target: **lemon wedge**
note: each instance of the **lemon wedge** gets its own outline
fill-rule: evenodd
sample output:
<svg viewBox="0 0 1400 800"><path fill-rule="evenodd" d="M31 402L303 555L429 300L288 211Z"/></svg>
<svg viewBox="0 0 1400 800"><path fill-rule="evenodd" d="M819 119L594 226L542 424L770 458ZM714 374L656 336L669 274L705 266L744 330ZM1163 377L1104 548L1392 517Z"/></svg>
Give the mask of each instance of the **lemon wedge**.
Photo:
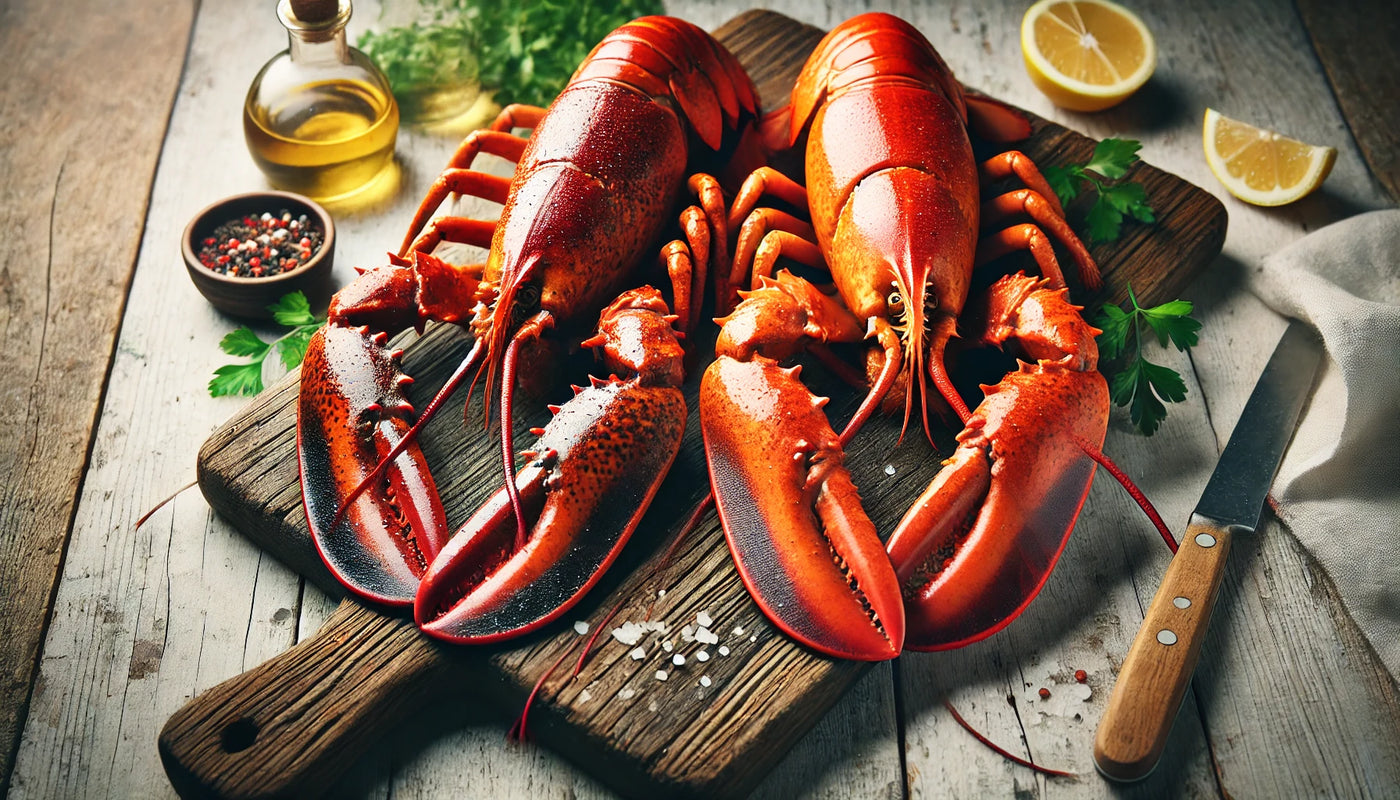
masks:
<svg viewBox="0 0 1400 800"><path fill-rule="evenodd" d="M1203 141L1207 163L1218 180L1236 197L1254 205L1277 206L1293 202L1312 192L1325 180L1335 161L1336 150L1330 147L1310 145L1223 116L1208 107L1204 114Z"/></svg>
<svg viewBox="0 0 1400 800"><path fill-rule="evenodd" d="M1021 28L1021 44L1027 70L1034 84L1058 106L1077 111L1096 111L1116 105L1142 86L1152 74L1156 63L1156 49L1153 37L1140 18L1127 9L1106 0L1041 0L1030 7L1024 15Z"/></svg>

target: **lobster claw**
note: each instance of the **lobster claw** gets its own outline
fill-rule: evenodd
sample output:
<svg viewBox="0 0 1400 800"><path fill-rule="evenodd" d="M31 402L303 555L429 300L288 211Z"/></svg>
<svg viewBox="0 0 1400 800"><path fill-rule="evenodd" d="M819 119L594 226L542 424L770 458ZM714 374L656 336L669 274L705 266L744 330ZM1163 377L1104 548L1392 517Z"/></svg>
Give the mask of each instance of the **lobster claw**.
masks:
<svg viewBox="0 0 1400 800"><path fill-rule="evenodd" d="M591 588L615 560L643 516L679 450L687 413L680 387L683 353L671 330L672 318L654 288L629 291L604 312L599 334L584 345L601 347L607 367L635 372L630 379L595 379L559 409L540 434L532 459L514 477L527 533L524 541L517 541L519 528L505 487L498 491L460 529L424 574L414 605L415 622L435 638L462 643L490 643L533 631L561 616Z"/></svg>
<svg viewBox="0 0 1400 800"><path fill-rule="evenodd" d="M1034 598L1048 578L1068 539L1090 486L1096 464L1075 444L1076 439L1101 447L1107 428L1108 386L1100 373L1045 361L1025 364L993 387L983 387L987 394L958 437L959 447L901 521L887 547L905 593L908 630L907 646L914 650L952 649L983 639L1009 624Z"/></svg>
<svg viewBox="0 0 1400 800"><path fill-rule="evenodd" d="M412 409L401 389L410 380L399 370L398 353L384 348L385 335L371 336L367 328L332 325L319 329L311 338L302 367L302 388L299 401L297 436L303 498L315 545L335 577L355 594L383 604L405 606L412 601L421 575L447 539L447 525L437 491L420 448L413 442L385 468L383 477L342 508L346 500L409 431Z"/></svg>
<svg viewBox="0 0 1400 800"><path fill-rule="evenodd" d="M839 441L822 410L825 400L815 398L798 379L799 368L786 369L764 356L744 361L721 355L706 371L700 393L701 420L715 499L728 544L744 584L766 615L793 638L825 654L856 660L885 660L899 655L904 638L904 612L894 571L843 464Z"/></svg>

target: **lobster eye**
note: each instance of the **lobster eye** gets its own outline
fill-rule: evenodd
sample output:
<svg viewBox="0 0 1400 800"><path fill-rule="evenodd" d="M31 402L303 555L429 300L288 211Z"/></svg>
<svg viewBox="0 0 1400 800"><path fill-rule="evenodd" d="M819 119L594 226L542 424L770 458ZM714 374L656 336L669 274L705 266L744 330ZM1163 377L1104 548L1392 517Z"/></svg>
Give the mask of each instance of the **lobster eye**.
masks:
<svg viewBox="0 0 1400 800"><path fill-rule="evenodd" d="M895 309L902 308L904 301L901 293L897 290L891 292L887 297L887 304L890 308Z"/></svg>
<svg viewBox="0 0 1400 800"><path fill-rule="evenodd" d="M541 297L541 291L539 285L535 283L524 283L516 289L512 311L512 317L517 323L532 316L538 311Z"/></svg>

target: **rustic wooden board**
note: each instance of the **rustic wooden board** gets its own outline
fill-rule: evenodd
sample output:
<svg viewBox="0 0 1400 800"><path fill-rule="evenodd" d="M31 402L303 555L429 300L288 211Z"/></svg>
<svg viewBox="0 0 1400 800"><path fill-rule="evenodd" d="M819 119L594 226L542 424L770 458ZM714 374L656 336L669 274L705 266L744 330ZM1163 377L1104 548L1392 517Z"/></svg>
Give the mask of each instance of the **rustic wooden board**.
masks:
<svg viewBox="0 0 1400 800"><path fill-rule="evenodd" d="M607 644L574 681L561 674L548 681L531 724L539 738L626 794L743 795L866 667L818 657L789 642L764 622L737 579L714 514L708 514L657 573L662 547L707 489L698 422L692 412L684 449L649 515L613 574L570 617L597 625L616 602L623 605L616 620L661 619L677 629L705 610L733 654L699 665L693 657L697 645L669 636L692 660L663 684L652 676L666 656L655 652L636 662L619 643ZM392 725L435 696L424 686L470 686L477 689L456 702L489 701L505 709L517 708L535 681L579 637L565 625L505 648L446 649L418 636L404 619L380 615L346 602L318 636L251 672L208 691L172 718L161 738L162 757L177 788L230 796L314 793ZM310 545L300 501L293 447L295 379L291 377L255 401L211 437L200 454L200 485L213 507L271 553L328 589L337 590ZM1130 226L1119 243L1094 249L1108 281L1103 298L1122 299L1128 283L1149 303L1170 298L1221 250L1226 213L1213 197L1167 173L1142 164L1131 177L1144 183L1161 219L1156 227ZM909 498L926 484L940 460L918 436L895 448L899 425L885 419L870 426L848 459L877 526L888 531ZM716 31L752 73L767 108L783 104L792 79L821 32L771 12L749 12ZM463 428L460 397L425 433L425 452L436 470L452 521L459 521L499 482L493 440L471 425ZM434 392L465 351L464 335L438 326L410 346L406 359L419 401ZM1036 134L1021 147L1044 165L1085 159L1094 142L1039 119ZM828 383L817 387L833 396L832 415L848 414L856 399L849 390ZM543 411L518 422L523 427L543 423ZM698 367L686 387L693 402ZM712 678L708 688L696 684L701 674ZM468 417L479 418L478 398Z"/></svg>

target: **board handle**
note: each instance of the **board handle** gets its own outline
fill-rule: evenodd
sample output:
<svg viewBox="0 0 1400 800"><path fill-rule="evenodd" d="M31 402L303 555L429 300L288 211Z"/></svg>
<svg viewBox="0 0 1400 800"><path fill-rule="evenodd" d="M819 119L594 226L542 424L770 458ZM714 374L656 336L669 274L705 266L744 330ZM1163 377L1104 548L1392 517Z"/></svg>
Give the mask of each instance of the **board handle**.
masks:
<svg viewBox="0 0 1400 800"><path fill-rule="evenodd" d="M441 691L448 674L462 676L460 660L425 638L408 619L388 617L347 598L315 635L274 658L195 697L169 719L159 735L158 748L167 776L181 797L253 798L306 797L322 794L396 724L424 710Z"/></svg>

